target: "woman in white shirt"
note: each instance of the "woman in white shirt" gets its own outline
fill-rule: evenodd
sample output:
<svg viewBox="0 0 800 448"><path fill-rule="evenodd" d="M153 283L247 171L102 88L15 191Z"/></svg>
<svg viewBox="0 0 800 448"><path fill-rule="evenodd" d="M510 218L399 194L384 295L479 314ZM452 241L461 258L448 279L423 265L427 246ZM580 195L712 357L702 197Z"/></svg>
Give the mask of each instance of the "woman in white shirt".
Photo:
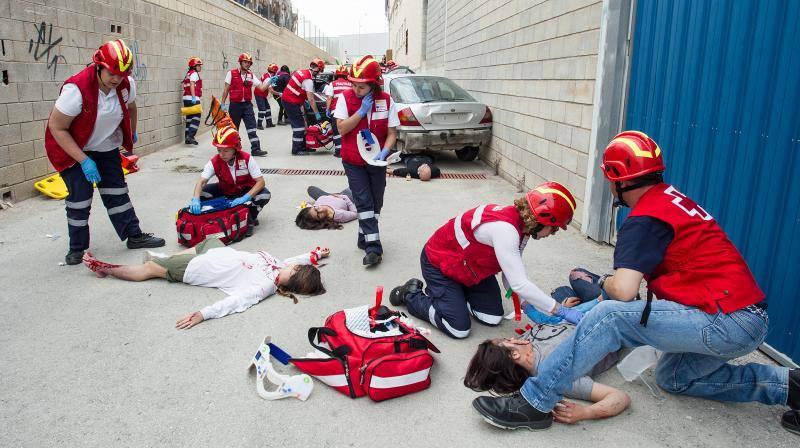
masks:
<svg viewBox="0 0 800 448"><path fill-rule="evenodd" d="M276 293L297 300L293 293L312 296L326 293L317 266L318 260L329 256L331 250L318 248L307 253L280 261L266 252L261 251L253 253L237 250L225 246L218 238L206 240L194 247L170 256L150 253L142 265L117 265L99 261L89 253L84 256L83 263L100 278L110 276L129 281L143 281L155 278L162 278L172 282L182 282L190 285L217 288L228 294L226 298L185 316L175 324L178 329L188 329L207 319L217 318L243 311Z"/></svg>

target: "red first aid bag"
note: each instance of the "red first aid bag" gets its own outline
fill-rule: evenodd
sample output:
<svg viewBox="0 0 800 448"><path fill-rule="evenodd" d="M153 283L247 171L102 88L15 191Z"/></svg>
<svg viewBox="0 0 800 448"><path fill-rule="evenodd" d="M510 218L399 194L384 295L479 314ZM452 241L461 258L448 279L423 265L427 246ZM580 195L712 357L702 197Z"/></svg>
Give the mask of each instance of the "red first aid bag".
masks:
<svg viewBox="0 0 800 448"><path fill-rule="evenodd" d="M306 132L305 141L306 148L309 150L314 150L325 147L333 140L333 134L331 126L326 122L323 123L309 126Z"/></svg>
<svg viewBox="0 0 800 448"><path fill-rule="evenodd" d="M242 204L233 207L202 212L196 215L191 213L187 207L177 211L176 226L179 244L188 247L193 247L207 238L219 238L225 245L242 240L247 230L249 209L247 205Z"/></svg>

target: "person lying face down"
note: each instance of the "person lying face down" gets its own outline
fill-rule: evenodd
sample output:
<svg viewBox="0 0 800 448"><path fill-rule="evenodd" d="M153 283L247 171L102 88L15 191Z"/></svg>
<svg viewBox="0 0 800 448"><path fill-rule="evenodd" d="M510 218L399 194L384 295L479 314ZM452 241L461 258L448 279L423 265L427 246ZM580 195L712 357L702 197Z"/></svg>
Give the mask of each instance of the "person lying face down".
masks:
<svg viewBox="0 0 800 448"><path fill-rule="evenodd" d="M408 176L419 179L422 181L428 181L433 178L437 178L441 176L441 170L434 164L435 160L432 156L423 154L401 154L401 160L404 164L403 168L388 169L387 173L400 177L404 177Z"/></svg>

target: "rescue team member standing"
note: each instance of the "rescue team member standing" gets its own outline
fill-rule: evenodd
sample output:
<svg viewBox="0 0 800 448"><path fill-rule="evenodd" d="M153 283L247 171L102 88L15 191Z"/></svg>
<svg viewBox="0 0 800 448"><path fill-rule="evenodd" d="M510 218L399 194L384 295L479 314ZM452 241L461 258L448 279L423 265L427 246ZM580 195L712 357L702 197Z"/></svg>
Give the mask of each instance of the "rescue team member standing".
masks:
<svg viewBox="0 0 800 448"><path fill-rule="evenodd" d="M478 322L492 326L499 325L503 317L502 294L495 275L502 271L504 286L513 290L520 298L543 312L560 317L574 324L583 317L580 311L562 306L528 279L522 257L522 252L531 237L537 240L553 235L560 229L566 229L573 217L576 204L573 196L565 186L555 182L547 182L536 187L510 206L488 204L471 209L450 220L436 231L427 242L420 257L422 271L427 287L423 292L423 282L413 278L391 291L390 300L394 306L405 304L412 315L427 320L452 338L465 338L470 334L471 314Z"/></svg>
<svg viewBox="0 0 800 448"><path fill-rule="evenodd" d="M228 71L226 75L223 93L220 101L224 110L228 110L224 104L230 92L230 106L229 111L231 118L238 129L240 123L243 119L251 146L251 156L267 156L267 151L260 150L260 141L256 129L256 122L252 102L252 86L264 92L269 87L253 75L249 70L252 64L252 57L247 53L242 53L239 57L240 68Z"/></svg>
<svg viewBox="0 0 800 448"><path fill-rule="evenodd" d="M271 80L275 93L273 97L279 106L279 109L277 121L277 125L285 125L290 124L286 121L287 117L286 111L281 100L282 93L291 78L289 66L283 65L277 73Z"/></svg>
<svg viewBox="0 0 800 448"><path fill-rule="evenodd" d="M345 91L352 89L352 83L347 79L349 71L346 66L340 65L336 70L334 74L334 79L330 84L326 85L325 89L323 93L326 97L326 113L329 118L333 116L333 111L335 110L337 102L337 97ZM341 157L341 139L335 119L331 122L333 130L333 139L335 147L334 154L335 157Z"/></svg>
<svg viewBox="0 0 800 448"><path fill-rule="evenodd" d="M128 249L164 247L165 240L141 231L138 219L128 196L128 189L122 170L119 146L131 151L138 138L136 132L137 118L135 81L128 75L133 64L133 55L122 40L105 42L93 56L93 63L64 82L60 94L50 115L45 133L45 147L49 160L62 177L69 192L65 202L70 242L65 261L69 266L79 264L90 242L89 218L93 194L93 184L97 185L101 198L119 238L127 241Z"/></svg>
<svg viewBox="0 0 800 448"><path fill-rule="evenodd" d="M757 349L767 335L768 319L763 294L744 260L711 215L689 198L662 180L664 165L660 147L642 132L626 131L616 136L605 149L601 168L618 202L633 209L619 231L614 254L614 274L601 277L598 285L614 300L603 300L581 321L572 335L540 363L537 375L527 379L519 394L507 397L480 397L473 401L473 407L496 426L512 429L521 427L541 429L551 426L551 412L575 379L585 374L606 355L621 348L648 345L664 352L657 365L655 375L659 386L668 392L735 402L756 401L767 404L789 405L793 410L784 414L783 425L790 431L798 432L797 411L800 407L800 370L753 363L735 365L727 362ZM635 301L642 279L647 281L648 297L647 301ZM653 293L661 300L650 301Z"/></svg>
<svg viewBox="0 0 800 448"><path fill-rule="evenodd" d="M202 95L202 80L199 75L203 64L202 60L198 57L191 57L188 62L189 69L182 83L183 89L183 106L186 107L200 104ZM200 122L201 114L186 115L185 144L199 145L195 138Z"/></svg>
<svg viewBox="0 0 800 448"><path fill-rule="evenodd" d="M360 154L357 143L360 130L368 129L376 138L382 149L376 158L384 161L395 144L397 135L396 128L400 124L398 114L389 94L383 91L380 64L369 54L355 63L348 78L354 84L351 89L343 91L338 97L334 114L341 137L341 153L343 165L358 213L359 224L358 247L366 252L362 262L366 266L374 266L381 262L383 250L380 239L378 221L382 207L386 182L386 167L367 164Z"/></svg>
<svg viewBox="0 0 800 448"><path fill-rule="evenodd" d="M270 128L275 126L272 119L271 108L268 99L270 94L276 95L277 93L273 88L271 81L272 77L277 73L279 67L275 64L270 64L265 72L260 79L261 83L267 85L267 92L256 89L255 93L256 104L258 108L258 112L257 129L265 129L261 122L266 122L266 127Z"/></svg>
<svg viewBox="0 0 800 448"><path fill-rule="evenodd" d="M220 128L213 134L212 143L219 151L205 166L195 187L189 210L194 214L199 214L201 210L200 198L211 199L222 196L232 199L231 207L249 202L248 225L246 236L252 236L253 228L258 223L257 216L264 206L269 202L271 195L269 191L265 186L265 181L259 167L254 158L242 150L240 137L237 130L231 126ZM219 182L208 184L209 179L215 175Z"/></svg>
<svg viewBox="0 0 800 448"><path fill-rule="evenodd" d="M321 121L321 115L317 108L314 93L314 77L324 69L324 61L316 57L310 64L310 68L298 70L294 72L282 93L282 103L292 127L292 155L304 155L308 154L305 147L305 138L306 126L304 108L304 102L308 101L315 115L317 122Z"/></svg>

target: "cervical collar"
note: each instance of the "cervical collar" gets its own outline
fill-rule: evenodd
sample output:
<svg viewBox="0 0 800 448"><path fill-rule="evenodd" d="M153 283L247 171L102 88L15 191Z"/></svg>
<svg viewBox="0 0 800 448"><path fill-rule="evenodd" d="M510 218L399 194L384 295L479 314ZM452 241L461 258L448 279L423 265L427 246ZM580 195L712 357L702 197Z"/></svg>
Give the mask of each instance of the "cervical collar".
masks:
<svg viewBox="0 0 800 448"><path fill-rule="evenodd" d="M313 383L311 377L305 374L295 375L289 376L278 373L273 367L271 363L271 337L267 335L252 359L250 367L256 366L257 379L256 384L257 392L261 398L268 400L274 400L289 397L293 397L305 402L310 395L313 389ZM275 390L269 391L265 389L264 384L265 377L270 382L278 386Z"/></svg>

